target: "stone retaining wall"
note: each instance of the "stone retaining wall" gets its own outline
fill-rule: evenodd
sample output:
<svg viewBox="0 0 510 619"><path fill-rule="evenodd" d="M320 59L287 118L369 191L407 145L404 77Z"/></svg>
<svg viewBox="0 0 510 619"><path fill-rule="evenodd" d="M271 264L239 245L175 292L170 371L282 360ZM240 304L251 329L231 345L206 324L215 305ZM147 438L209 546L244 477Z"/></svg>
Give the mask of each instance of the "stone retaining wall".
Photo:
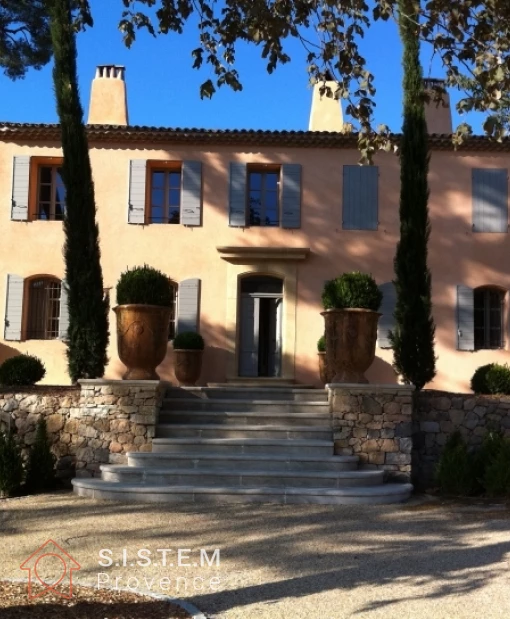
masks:
<svg viewBox="0 0 510 619"><path fill-rule="evenodd" d="M36 424L41 415L45 416L53 451L57 457L57 476L66 482L73 477L98 477L102 463L123 463L127 462L126 453L130 451L151 451L153 439L164 392L164 384L158 381L124 381L82 380L77 388L34 387L16 392L0 390L0 429L4 430L9 426L16 431L25 454L34 441Z"/></svg>
<svg viewBox="0 0 510 619"><path fill-rule="evenodd" d="M329 396L331 405L335 447L335 455L358 455L361 470L384 470L389 481L409 481L411 476L412 424L413 389L407 386L391 385L379 385L329 384Z"/></svg>
<svg viewBox="0 0 510 619"><path fill-rule="evenodd" d="M413 416L413 479L416 485L423 487L431 486L434 482L434 472L442 450L450 435L459 430L469 446L475 447L481 444L484 436L488 430L501 431L510 439L510 396L475 396L471 394L456 394L433 391L423 391L417 396Z"/></svg>

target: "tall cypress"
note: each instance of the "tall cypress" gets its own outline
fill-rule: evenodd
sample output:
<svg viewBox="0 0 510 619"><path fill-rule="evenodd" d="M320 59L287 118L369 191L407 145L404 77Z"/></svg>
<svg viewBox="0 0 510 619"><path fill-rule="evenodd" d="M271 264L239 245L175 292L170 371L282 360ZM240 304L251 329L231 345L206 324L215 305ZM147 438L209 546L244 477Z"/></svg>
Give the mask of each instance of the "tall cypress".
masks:
<svg viewBox="0 0 510 619"><path fill-rule="evenodd" d="M413 383L419 390L435 376L435 364L434 341L435 326L432 316L431 289L431 276L427 264L427 248L430 231L428 208L429 187L428 182L429 156L422 69L419 56L420 48L418 26L419 0L399 0L399 27L403 50L403 97L403 126L400 150L401 180L400 199L400 239L397 245L394 263L397 300L395 312L396 326L391 336L394 353L394 367L407 383Z"/></svg>
<svg viewBox="0 0 510 619"><path fill-rule="evenodd" d="M76 66L77 55L75 27L71 8L72 0L48 0L50 10L51 32L54 56L53 78L60 124L64 159L63 168L63 178L66 188L66 215L63 223L65 235L64 252L66 279L68 290L69 324L67 351L69 375L74 383L81 378L97 378L103 376L107 360L106 351L109 337L108 328L108 306L103 294L103 281L100 260L99 233L96 218L96 207L86 131L83 121L83 110L80 102Z"/></svg>

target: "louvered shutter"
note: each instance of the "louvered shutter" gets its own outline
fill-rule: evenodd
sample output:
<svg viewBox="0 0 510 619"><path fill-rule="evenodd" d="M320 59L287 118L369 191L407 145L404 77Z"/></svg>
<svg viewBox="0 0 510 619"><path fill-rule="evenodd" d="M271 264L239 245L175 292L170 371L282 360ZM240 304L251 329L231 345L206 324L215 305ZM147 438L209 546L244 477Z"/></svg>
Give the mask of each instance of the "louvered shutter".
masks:
<svg viewBox="0 0 510 619"><path fill-rule="evenodd" d="M282 215L282 228L301 228L301 164L284 164L282 167L282 193L281 191L282 201L281 209Z"/></svg>
<svg viewBox="0 0 510 619"><path fill-rule="evenodd" d="M11 219L18 221L28 221L29 186L30 164L30 156L16 156L13 160L13 177L12 196Z"/></svg>
<svg viewBox="0 0 510 619"><path fill-rule="evenodd" d="M8 274L7 279L6 309L5 320L4 339L7 341L21 341L23 307L24 285L24 279L18 275Z"/></svg>
<svg viewBox="0 0 510 619"><path fill-rule="evenodd" d="M146 179L147 160L130 160L129 198L128 213L128 223L133 224L145 224Z"/></svg>
<svg viewBox="0 0 510 619"><path fill-rule="evenodd" d="M378 336L377 341L379 348L392 348L389 336L389 332L394 330L395 326L395 321L394 314L396 303L396 289L393 282L387 282L379 286L379 288L383 294L383 297L380 310L379 310L382 315L379 317L378 328Z"/></svg>
<svg viewBox="0 0 510 619"><path fill-rule="evenodd" d="M62 280L61 285L60 307L59 322L59 339L66 340L68 332L69 324L68 295L67 284L65 280Z"/></svg>
<svg viewBox="0 0 510 619"><path fill-rule="evenodd" d="M377 166L343 166L343 229L354 230L377 230L378 226L378 180L379 172Z"/></svg>
<svg viewBox="0 0 510 619"><path fill-rule="evenodd" d="M230 162L230 180L229 203L229 225L233 227L246 227L246 195L247 169L245 163Z"/></svg>
<svg viewBox="0 0 510 619"><path fill-rule="evenodd" d="M457 287L457 350L474 351L474 293L473 289L459 284Z"/></svg>
<svg viewBox="0 0 510 619"><path fill-rule="evenodd" d="M478 232L507 232L508 228L508 173L507 169L472 169L473 231Z"/></svg>
<svg viewBox="0 0 510 619"><path fill-rule="evenodd" d="M177 327L177 333L181 333L187 331L197 332L199 324L199 310L201 281L197 278L182 281L179 285L178 292L178 304Z"/></svg>
<svg viewBox="0 0 510 619"><path fill-rule="evenodd" d="M201 226L202 198L202 163L198 161L184 161L182 165L182 183L181 224L191 226Z"/></svg>

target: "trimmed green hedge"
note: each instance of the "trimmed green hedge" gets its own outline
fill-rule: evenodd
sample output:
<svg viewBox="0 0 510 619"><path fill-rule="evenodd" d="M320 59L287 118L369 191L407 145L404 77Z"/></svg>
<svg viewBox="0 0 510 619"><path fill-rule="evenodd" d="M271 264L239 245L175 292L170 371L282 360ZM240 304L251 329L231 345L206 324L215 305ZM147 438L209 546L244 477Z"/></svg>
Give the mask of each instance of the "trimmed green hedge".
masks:
<svg viewBox="0 0 510 619"><path fill-rule="evenodd" d="M205 345L204 340L200 334L195 332L187 331L189 332L183 332L176 335L173 341L173 348L177 350L179 349L190 350L203 350Z"/></svg>
<svg viewBox="0 0 510 619"><path fill-rule="evenodd" d="M324 309L349 309L353 308L366 309L378 311L382 301L382 293L371 275L359 272L353 272L349 273L345 273L339 277L329 281L325 284L322 296L322 300Z"/></svg>
<svg viewBox="0 0 510 619"><path fill-rule="evenodd" d="M46 373L45 366L39 358L31 355L21 355L7 359L0 367L0 385L7 386L31 386L43 379Z"/></svg>
<svg viewBox="0 0 510 619"><path fill-rule="evenodd" d="M145 264L143 267L136 267L128 270L121 274L116 288L117 298L118 305L135 304L142 304L169 307L173 300L172 289L169 278L160 271Z"/></svg>

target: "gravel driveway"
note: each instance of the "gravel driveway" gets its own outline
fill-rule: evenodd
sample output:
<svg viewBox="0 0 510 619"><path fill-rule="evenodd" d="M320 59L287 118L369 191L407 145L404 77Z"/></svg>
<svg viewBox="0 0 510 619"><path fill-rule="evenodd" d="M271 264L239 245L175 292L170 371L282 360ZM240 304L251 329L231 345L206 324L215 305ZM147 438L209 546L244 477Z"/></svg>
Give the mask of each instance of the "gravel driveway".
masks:
<svg viewBox="0 0 510 619"><path fill-rule="evenodd" d="M173 595L192 602L209 617L225 619L280 619L409 618L510 618L510 510L497 507L462 506L415 499L405 506L355 507L280 505L170 506L130 505L77 498L68 492L49 495L0 501L1 558L0 578L24 578L18 566L49 538L61 545L82 566L75 576L77 584L100 585Z"/></svg>

